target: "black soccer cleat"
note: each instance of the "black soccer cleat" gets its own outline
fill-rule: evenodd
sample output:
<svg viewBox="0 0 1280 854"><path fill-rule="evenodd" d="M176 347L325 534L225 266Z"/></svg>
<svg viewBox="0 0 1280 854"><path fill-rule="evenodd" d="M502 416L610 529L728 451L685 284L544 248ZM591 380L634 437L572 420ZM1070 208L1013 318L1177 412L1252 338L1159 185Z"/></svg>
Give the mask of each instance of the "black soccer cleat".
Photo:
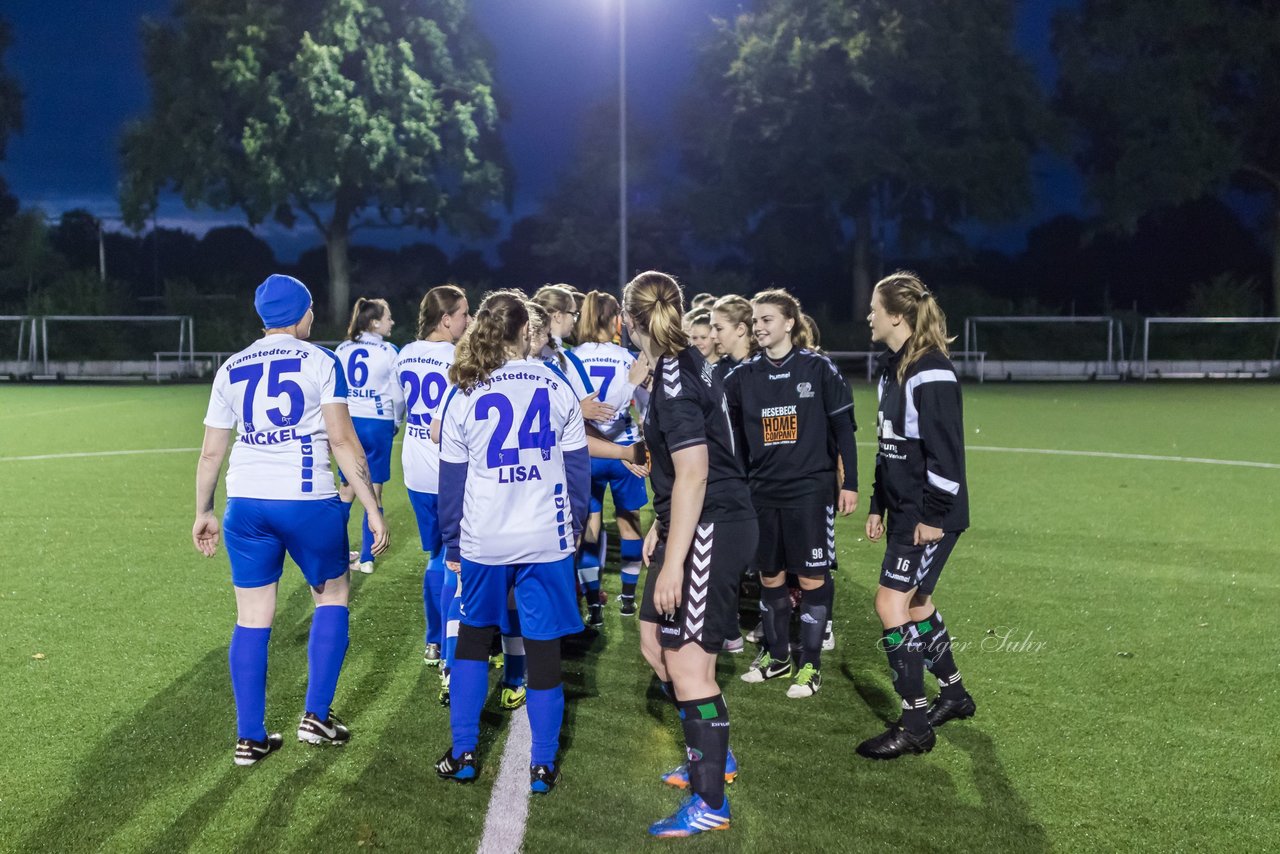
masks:
<svg viewBox="0 0 1280 854"><path fill-rule="evenodd" d="M930 725L935 728L939 727L951 720L960 720L972 717L976 711L976 704L971 695L966 693L961 699L951 700L938 696L927 710L927 717Z"/></svg>
<svg viewBox="0 0 1280 854"><path fill-rule="evenodd" d="M618 599L619 605L619 615L626 617L635 616L637 612L635 600L635 596L619 595Z"/></svg>
<svg viewBox="0 0 1280 854"><path fill-rule="evenodd" d="M539 794L549 793L553 789L560 779L560 772L558 767L546 765L532 765L530 769L530 788L532 793Z"/></svg>
<svg viewBox="0 0 1280 854"><path fill-rule="evenodd" d="M473 782L479 777L474 752L464 752L460 758L454 758L451 746L435 765L436 774L442 779L451 779L461 783L468 783Z"/></svg>
<svg viewBox="0 0 1280 854"><path fill-rule="evenodd" d="M932 729L918 734L895 724L883 733L859 744L855 751L860 755L869 759L884 760L894 759L905 754L922 754L931 751L936 743L936 736Z"/></svg>
<svg viewBox="0 0 1280 854"><path fill-rule="evenodd" d="M350 730L338 717L331 712L327 720L320 720L317 715L307 711L300 721L297 732L297 740L316 745L343 745L350 739Z"/></svg>
<svg viewBox="0 0 1280 854"><path fill-rule="evenodd" d="M587 626L594 628L598 628L604 626L603 605L598 603L588 605L588 613Z"/></svg>
<svg viewBox="0 0 1280 854"><path fill-rule="evenodd" d="M278 733L270 733L264 741L258 741L247 739L238 739L234 754L234 763L238 766L250 766L283 747L283 736Z"/></svg>

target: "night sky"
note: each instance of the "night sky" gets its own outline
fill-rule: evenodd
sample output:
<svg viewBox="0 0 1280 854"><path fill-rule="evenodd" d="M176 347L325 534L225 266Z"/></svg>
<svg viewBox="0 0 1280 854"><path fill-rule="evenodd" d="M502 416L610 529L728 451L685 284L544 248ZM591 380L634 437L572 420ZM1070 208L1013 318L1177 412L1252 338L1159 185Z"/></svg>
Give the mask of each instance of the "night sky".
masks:
<svg viewBox="0 0 1280 854"><path fill-rule="evenodd" d="M164 17L171 0L122 0L88 3L63 0L6 0L2 11L13 27L14 43L4 60L25 91L25 132L10 139L8 156L0 169L24 206L40 206L52 217L80 206L107 220L120 216L114 193L118 174L117 142L124 122L146 112L149 89L142 68L140 22L143 16ZM580 121L588 106L616 98L618 50L617 0L473 0L474 14L495 48L498 89L509 110L503 133L515 172L515 208L507 221L535 211L571 159ZM729 17L750 0L627 0L628 107L632 120L671 131L671 115L693 70L698 42L712 30L712 16ZM1000 227L964 229L974 243L1017 250L1028 227L1060 212L1081 210L1081 181L1066 162L1044 156L1037 164L1037 209L1021 221ZM1022 0L1016 39L1048 88L1055 71L1048 46L1052 12L1073 0ZM202 233L213 225L245 222L237 211L188 210L174 197L161 204L160 224ZM269 222L257 230L285 260L321 241L311 229L300 226L291 232ZM376 232L379 240L435 242L452 252L461 246L448 236L408 232ZM490 251L496 240L476 246Z"/></svg>

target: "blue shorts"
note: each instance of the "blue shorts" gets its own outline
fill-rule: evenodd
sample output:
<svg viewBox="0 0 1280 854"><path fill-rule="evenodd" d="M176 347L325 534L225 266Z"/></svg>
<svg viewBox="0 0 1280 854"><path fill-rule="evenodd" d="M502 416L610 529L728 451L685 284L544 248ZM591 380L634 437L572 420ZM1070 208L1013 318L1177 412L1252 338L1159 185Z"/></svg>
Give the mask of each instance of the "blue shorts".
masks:
<svg viewBox="0 0 1280 854"><path fill-rule="evenodd" d="M229 498L223 519L224 537L230 560L233 585L244 588L262 587L280 581L286 552L296 562L308 583L314 587L345 574L348 566L348 540L343 509L338 496L317 500L283 500L240 498Z"/></svg>
<svg viewBox="0 0 1280 854"><path fill-rule="evenodd" d="M372 483L381 484L388 482L390 478L392 447L396 429L394 421L387 419L353 418L352 421L366 457ZM342 474L342 482L347 485L348 481Z"/></svg>
<svg viewBox="0 0 1280 854"><path fill-rule="evenodd" d="M522 637L532 640L552 640L583 631L583 625L577 604L574 573L574 555L569 555L556 562L506 565L485 565L461 559L462 612L461 623L475 627L498 626L506 635L512 630L507 617L509 592L514 588L516 605Z"/></svg>
<svg viewBox="0 0 1280 854"><path fill-rule="evenodd" d="M434 557L443 553L442 535L440 531L437 506L439 495L432 493L418 492L411 490L407 490L410 503L416 517L423 551L429 553Z"/></svg>
<svg viewBox="0 0 1280 854"><path fill-rule="evenodd" d="M615 509L626 511L636 511L644 507L648 502L645 480L630 472L620 460L593 458L591 462L591 495L590 512L595 513L602 512L606 486L611 491Z"/></svg>

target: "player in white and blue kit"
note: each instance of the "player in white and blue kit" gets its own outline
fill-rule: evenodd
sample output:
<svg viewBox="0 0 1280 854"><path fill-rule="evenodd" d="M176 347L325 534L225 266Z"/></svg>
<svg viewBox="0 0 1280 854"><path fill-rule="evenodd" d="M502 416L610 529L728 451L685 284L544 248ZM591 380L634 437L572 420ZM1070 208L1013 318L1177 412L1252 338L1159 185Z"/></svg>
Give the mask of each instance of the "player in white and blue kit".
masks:
<svg viewBox="0 0 1280 854"><path fill-rule="evenodd" d="M423 599L426 622L424 662L430 666L440 666L445 638L445 618L456 584L445 585L454 576L446 571L437 510L439 467L439 445L431 436L431 426L440 415L448 384L448 372L453 363L455 347L470 321L469 307L465 292L453 285L443 285L430 289L421 300L418 324L418 339L402 348L394 364L394 371L406 401L406 427L402 453L402 464L406 488L417 522L423 551L429 554L423 582Z"/></svg>
<svg viewBox="0 0 1280 854"><path fill-rule="evenodd" d="M404 409L404 395L394 367L398 351L394 345L384 339L395 326L389 305L384 299L357 298L345 340L335 350L344 371L349 390L348 405L353 423L366 455L380 513L383 486L390 478L392 443ZM362 521L362 541L357 566L362 573L373 573L374 567L368 513ZM344 474L341 498L349 515L352 496Z"/></svg>
<svg viewBox="0 0 1280 854"><path fill-rule="evenodd" d="M308 647L308 689L297 738L315 744L343 744L350 732L330 709L348 643L349 580L345 520L328 462L331 451L351 477L355 495L367 510L377 509L367 463L348 414L346 381L334 353L306 342L313 320L310 294L302 283L288 276L272 275L256 290L255 305L263 323L265 336L224 362L215 377L205 421L206 428L197 472L196 515L192 533L196 548L210 558L216 553L221 528L214 512L215 488L234 428L236 435L226 479L227 504L223 520L238 614L230 645L229 663L237 713L236 765L252 765L283 745L282 735L266 732L265 707L268 644L285 553L297 563L312 590L315 607ZM387 548L387 532L380 516L371 519L374 555Z"/></svg>
<svg viewBox="0 0 1280 854"><path fill-rule="evenodd" d="M620 539L622 593L619 599L621 615L636 615L635 594L640 568L642 541L639 512L649 501L644 481L617 460L592 458L591 515L586 528L579 572L587 592L589 626L603 625L602 607L599 603L599 574L604 564L607 544L602 525L603 500L606 488L611 492ZM585 297L577 328L579 344L573 350L597 388L599 400L613 408L614 414L610 418L590 422L603 438L621 445L632 445L640 439L640 432L632 417L630 407L637 388L632 372L638 357L614 342L620 323L620 307L613 295L593 290Z"/></svg>
<svg viewBox="0 0 1280 854"><path fill-rule="evenodd" d="M488 688L488 655L495 631L507 621L507 599L513 589L527 655L527 708L532 734L531 791L549 792L558 780L557 754L564 707L559 639L582 630L574 589L573 556L589 494L589 460L584 427L576 397L559 376L529 355L529 314L522 294L501 290L487 296L457 350L450 378L456 386L442 419L439 511L447 563L461 573L463 613L452 678L451 729L454 742L435 767L441 778L474 781L480 716Z"/></svg>

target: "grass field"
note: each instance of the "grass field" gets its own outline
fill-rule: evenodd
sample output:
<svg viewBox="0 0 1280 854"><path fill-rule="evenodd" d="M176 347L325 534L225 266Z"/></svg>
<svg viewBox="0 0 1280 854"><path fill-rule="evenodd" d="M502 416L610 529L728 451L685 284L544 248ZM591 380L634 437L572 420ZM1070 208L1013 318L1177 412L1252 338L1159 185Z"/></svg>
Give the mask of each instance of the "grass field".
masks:
<svg viewBox="0 0 1280 854"><path fill-rule="evenodd" d="M747 686L736 679L751 655L723 657L720 666L743 775L730 791L734 829L684 842L650 842L644 828L679 802L657 779L682 753L675 714L650 693L634 625L610 613L601 639L569 649L562 785L530 805L526 851L626 851L663 844L700 851L898 851L1267 850L1280 838L1280 696L1275 623L1280 593L1280 468L1006 452L981 448L1063 449L1280 464L1280 389L1273 385L968 386L966 407L973 520L939 585L938 602L957 644L957 660L980 707L976 718L944 727L932 754L877 765L854 756L853 746L897 712L871 603L882 549L861 539L874 449L861 447L864 507L838 527L837 650L824 658L824 691L810 701L787 700L784 685ZM485 712L481 782L469 788L436 781L431 765L449 742L447 712L436 703L437 677L421 665L421 553L400 481L387 490L394 549L374 575L355 579L351 648L335 704L355 733L345 749L312 749L291 739L303 698L310 600L297 572L286 572L271 653L267 724L286 733L286 749L252 770L232 767L234 718L225 653L234 616L225 553L205 561L190 544L195 457L207 395L207 387L0 386L0 554L0 706L9 717L9 746L0 753L0 850L113 851L468 851L478 843L507 727L495 703ZM859 383L856 408L866 442L874 419L874 397ZM154 451L146 454L13 459L122 450Z"/></svg>

